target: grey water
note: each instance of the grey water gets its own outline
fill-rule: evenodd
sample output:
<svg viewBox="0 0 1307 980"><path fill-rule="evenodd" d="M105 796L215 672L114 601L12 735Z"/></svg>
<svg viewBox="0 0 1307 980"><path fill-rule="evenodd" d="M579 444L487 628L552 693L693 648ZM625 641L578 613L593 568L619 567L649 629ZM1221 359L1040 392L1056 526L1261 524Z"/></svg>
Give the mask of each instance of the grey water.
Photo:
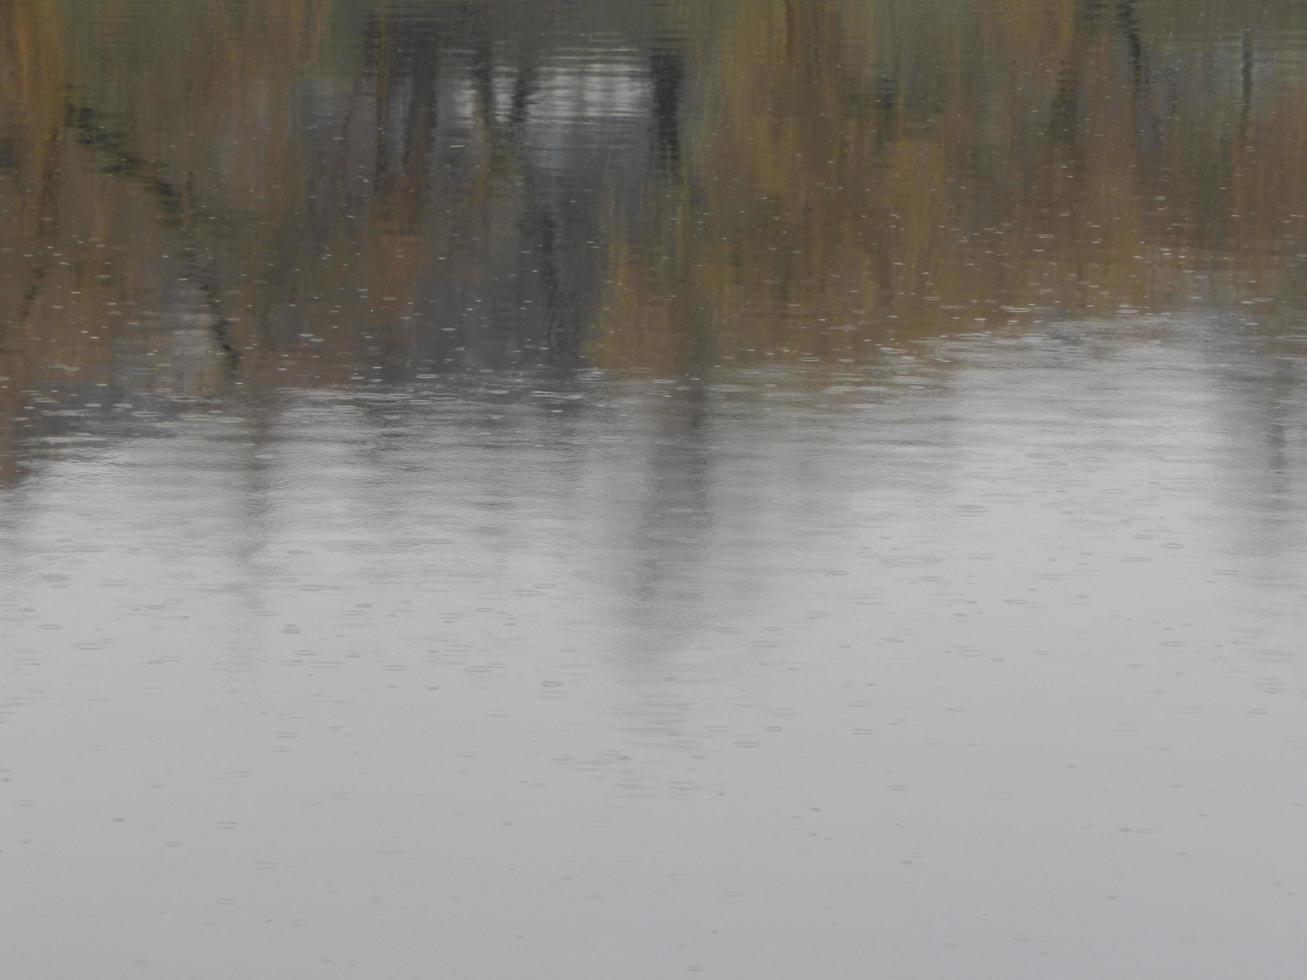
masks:
<svg viewBox="0 0 1307 980"><path fill-rule="evenodd" d="M0 977L142 977L1291 978L1307 970L1307 601L1307 19L1298 3L868 2L294 2L270 11L228 0L181 5L0 0Z"/></svg>

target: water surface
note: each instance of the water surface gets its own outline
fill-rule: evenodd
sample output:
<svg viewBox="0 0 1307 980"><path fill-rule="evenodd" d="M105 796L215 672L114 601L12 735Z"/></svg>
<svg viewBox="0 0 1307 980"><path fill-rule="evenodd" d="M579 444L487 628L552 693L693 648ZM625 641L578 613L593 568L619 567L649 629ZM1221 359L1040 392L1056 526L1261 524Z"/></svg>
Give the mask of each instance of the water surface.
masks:
<svg viewBox="0 0 1307 980"><path fill-rule="evenodd" d="M17 977L701 976L716 977L1297 977L1305 970L1307 734L1301 640L1307 621L1307 23L1298 3L972 2L298 2L280 5L0 0L0 923L0 972Z"/></svg>

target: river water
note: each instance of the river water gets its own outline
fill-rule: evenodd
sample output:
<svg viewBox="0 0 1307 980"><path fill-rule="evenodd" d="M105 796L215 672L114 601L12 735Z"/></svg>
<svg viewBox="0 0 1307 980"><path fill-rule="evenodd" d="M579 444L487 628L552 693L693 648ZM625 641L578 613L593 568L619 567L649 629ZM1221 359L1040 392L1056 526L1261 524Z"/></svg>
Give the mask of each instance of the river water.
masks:
<svg viewBox="0 0 1307 980"><path fill-rule="evenodd" d="M1290 978L1307 971L1307 668L1307 21L1300 6L1035 0L1023 3L610 0L242 4L0 0L0 975L18 978L151 977Z"/></svg>

